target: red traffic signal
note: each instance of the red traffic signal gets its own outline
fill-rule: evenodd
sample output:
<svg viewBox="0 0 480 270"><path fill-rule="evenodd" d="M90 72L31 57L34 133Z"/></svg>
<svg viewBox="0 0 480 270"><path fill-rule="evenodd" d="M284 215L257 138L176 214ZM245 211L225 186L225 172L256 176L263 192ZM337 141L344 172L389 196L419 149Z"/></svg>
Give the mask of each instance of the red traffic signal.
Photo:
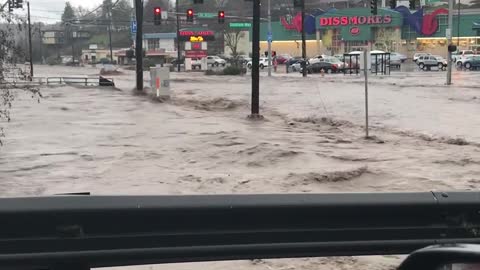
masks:
<svg viewBox="0 0 480 270"><path fill-rule="evenodd" d="M218 14L218 22L220 23L224 23L225 21L225 12L223 11L219 11Z"/></svg>
<svg viewBox="0 0 480 270"><path fill-rule="evenodd" d="M194 13L193 9L188 9L187 12L187 21L189 22L193 22L193 19Z"/></svg>
<svg viewBox="0 0 480 270"><path fill-rule="evenodd" d="M160 25L161 23L161 8L159 7L155 7L154 10L154 24L156 25Z"/></svg>

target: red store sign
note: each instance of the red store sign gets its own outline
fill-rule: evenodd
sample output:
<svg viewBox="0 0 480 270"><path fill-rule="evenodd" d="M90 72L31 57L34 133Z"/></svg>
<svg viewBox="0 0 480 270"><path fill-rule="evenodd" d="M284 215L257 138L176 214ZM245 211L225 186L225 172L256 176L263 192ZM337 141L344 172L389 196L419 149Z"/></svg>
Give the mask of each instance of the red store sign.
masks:
<svg viewBox="0 0 480 270"><path fill-rule="evenodd" d="M190 51L185 51L185 57L188 58L203 58L207 56L207 51L198 51L188 50Z"/></svg>
<svg viewBox="0 0 480 270"><path fill-rule="evenodd" d="M377 15L373 16L352 16L350 17L346 16L328 17L324 17L320 18L320 26L332 26L361 25L390 24L392 21L392 17L389 15Z"/></svg>

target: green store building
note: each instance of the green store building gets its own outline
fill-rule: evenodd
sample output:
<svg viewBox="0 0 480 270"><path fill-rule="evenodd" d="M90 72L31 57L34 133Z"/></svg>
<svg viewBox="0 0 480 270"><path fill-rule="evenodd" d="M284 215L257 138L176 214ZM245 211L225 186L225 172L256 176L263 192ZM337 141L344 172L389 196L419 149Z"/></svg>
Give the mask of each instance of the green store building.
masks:
<svg viewBox="0 0 480 270"><path fill-rule="evenodd" d="M420 29L425 32L430 31L429 35L420 33L411 26L403 13L388 9L379 9L377 16L372 16L369 8L353 8L328 11L315 17L313 34L307 35L307 53L309 57L320 54L326 54L330 55L365 49L401 52L411 58L415 52L428 52L446 57L447 51L447 41L446 37L447 23L447 17L446 10L434 13L430 12L423 14L423 25L429 18L430 24L426 26L426 30ZM277 22L272 22L272 49L279 54L288 54L295 56L301 56L301 34L298 29L299 14L294 17L288 15ZM480 26L480 10L466 9L461 11L460 16L454 12L452 34L455 45L459 42L459 50L471 49L476 51L480 46L479 36ZM267 50L267 23L261 23L261 48L262 52Z"/></svg>

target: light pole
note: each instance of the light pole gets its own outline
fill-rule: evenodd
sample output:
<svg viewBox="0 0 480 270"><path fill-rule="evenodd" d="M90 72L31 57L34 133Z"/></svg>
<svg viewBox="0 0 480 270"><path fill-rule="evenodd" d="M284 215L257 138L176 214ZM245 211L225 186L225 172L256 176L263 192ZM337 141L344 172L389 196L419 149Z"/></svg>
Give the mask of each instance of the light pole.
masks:
<svg viewBox="0 0 480 270"><path fill-rule="evenodd" d="M268 45L268 76L271 76L272 59L271 54L272 54L272 50L271 46L272 40L271 38L272 36L271 14L271 0L268 0L268 35L267 39Z"/></svg>
<svg viewBox="0 0 480 270"><path fill-rule="evenodd" d="M448 45L452 45L452 38L453 18L453 0L449 0L448 24L448 28L446 32L447 37L448 41ZM452 65L454 64L452 60L452 53L449 49L448 52L448 56L447 75L447 80L446 84L451 86L452 69Z"/></svg>

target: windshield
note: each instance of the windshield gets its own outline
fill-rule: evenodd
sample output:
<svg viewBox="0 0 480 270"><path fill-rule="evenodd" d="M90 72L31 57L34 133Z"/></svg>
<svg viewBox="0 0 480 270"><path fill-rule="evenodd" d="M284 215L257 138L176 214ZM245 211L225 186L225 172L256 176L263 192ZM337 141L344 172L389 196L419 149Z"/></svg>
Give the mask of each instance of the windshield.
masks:
<svg viewBox="0 0 480 270"><path fill-rule="evenodd" d="M444 38L448 22L443 1L428 6L402 7L407 1L398 1L394 12L388 3L373 15L368 1L305 1L306 23L301 27L301 7L293 7L294 1L269 1L261 1L260 16L253 16L253 2L242 0L203 1L136 0L88 0L30 1L30 19L26 0L21 7L13 7L9 10L7 0L2 15L0 64L0 197L47 196L66 193L89 192L93 195L199 195L276 193L291 194L473 190L478 189L480 181L480 69L477 55L470 60L448 52L449 44L456 45L459 52L471 53L480 42L473 24L480 17L479 0L460 4L462 16L458 19L455 11L452 41ZM389 269L398 263L400 257L342 257L338 258L245 261L227 264L216 262L194 267L174 266L192 270L242 267L246 270L341 269ZM322 68L304 68L310 63ZM295 224L295 217L285 216Z"/></svg>

